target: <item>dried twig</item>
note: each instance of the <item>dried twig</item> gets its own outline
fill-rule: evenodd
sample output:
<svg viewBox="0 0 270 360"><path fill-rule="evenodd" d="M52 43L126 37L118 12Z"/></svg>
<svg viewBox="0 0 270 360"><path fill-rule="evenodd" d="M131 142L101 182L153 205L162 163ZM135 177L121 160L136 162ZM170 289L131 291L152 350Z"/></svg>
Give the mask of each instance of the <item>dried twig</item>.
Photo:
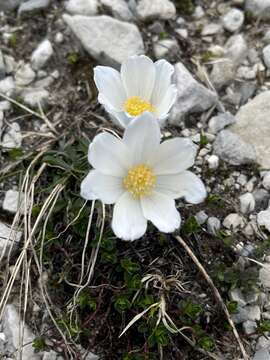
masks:
<svg viewBox="0 0 270 360"><path fill-rule="evenodd" d="M243 356L244 360L249 360L250 358L246 352L244 347L237 330L232 320L228 310L218 290L214 284L212 280L200 262L196 256L190 248L183 239L179 236L175 236L176 240L182 245L197 267L211 288L213 292L216 299L220 305L226 316L229 323L232 328L235 337L239 345L239 347Z"/></svg>

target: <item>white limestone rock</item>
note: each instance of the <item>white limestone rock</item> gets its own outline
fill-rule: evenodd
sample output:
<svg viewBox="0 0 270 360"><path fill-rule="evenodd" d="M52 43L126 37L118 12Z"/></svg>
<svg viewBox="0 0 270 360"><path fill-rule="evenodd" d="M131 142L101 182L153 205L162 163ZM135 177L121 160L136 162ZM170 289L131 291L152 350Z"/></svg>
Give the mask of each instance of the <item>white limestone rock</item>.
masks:
<svg viewBox="0 0 270 360"><path fill-rule="evenodd" d="M134 20L134 16L131 11L129 7L127 2L124 0L100 0L100 2L104 7L110 11L115 18L121 20L126 21L130 21Z"/></svg>
<svg viewBox="0 0 270 360"><path fill-rule="evenodd" d="M261 167L266 169L270 169L270 158L269 154L270 144L269 128L270 108L270 91L265 91L256 96L256 97L240 108L235 117L237 122L229 128L233 133L238 135L242 140L254 148L256 152L257 161Z"/></svg>
<svg viewBox="0 0 270 360"><path fill-rule="evenodd" d="M10 124L9 128L5 134L4 134L2 142L2 147L6 149L20 148L22 143L22 135L21 133L19 124L15 122L14 122Z"/></svg>
<svg viewBox="0 0 270 360"><path fill-rule="evenodd" d="M14 351L19 348L20 344L20 317L18 312L16 308L13 304L6 305L6 306L3 318L3 331L6 336L8 340L9 345L13 348L13 352ZM22 360L41 360L41 355L35 353L33 346L32 348L32 343L35 337L28 326L25 323L24 328L22 343L23 344L22 349L22 356L19 358Z"/></svg>
<svg viewBox="0 0 270 360"><path fill-rule="evenodd" d="M22 236L22 232L15 229L11 229L11 227L1 222L0 223L0 258L1 258L9 252L10 248L14 246L14 248L16 248L20 241Z"/></svg>
<svg viewBox="0 0 270 360"><path fill-rule="evenodd" d="M24 201L24 194L21 193L15 190L9 189L5 194L4 200L3 203L3 208L4 210L15 214L18 210L18 209L22 208Z"/></svg>
<svg viewBox="0 0 270 360"><path fill-rule="evenodd" d="M240 209L243 214L246 214L252 212L255 208L255 200L253 195L252 194L252 193L247 192L239 197L240 203Z"/></svg>
<svg viewBox="0 0 270 360"><path fill-rule="evenodd" d="M264 211L260 211L257 216L257 221L259 226L264 227L270 232L270 208L268 208L268 209Z"/></svg>
<svg viewBox="0 0 270 360"><path fill-rule="evenodd" d="M217 103L217 95L198 82L181 62L178 62L175 66L175 71L173 77L178 91L178 95L175 103L171 111L169 119L170 123L176 125L181 123L187 114L192 113L199 113L204 111L208 109Z"/></svg>
<svg viewBox="0 0 270 360"><path fill-rule="evenodd" d="M22 2L18 10L18 14L27 13L34 11L45 9L50 5L50 0L27 0L29 1Z"/></svg>
<svg viewBox="0 0 270 360"><path fill-rule="evenodd" d="M227 31L231 32L235 32L239 30L242 26L244 22L244 15L242 11L236 8L233 8L223 16L222 21L224 27Z"/></svg>
<svg viewBox="0 0 270 360"><path fill-rule="evenodd" d="M72 14L83 15L89 16L96 15L98 12L98 1L96 0L68 0L65 5L65 7L66 11Z"/></svg>
<svg viewBox="0 0 270 360"><path fill-rule="evenodd" d="M47 39L46 39L41 42L32 54L31 59L31 63L34 70L38 70L44 67L49 60L53 54L53 50L51 42Z"/></svg>
<svg viewBox="0 0 270 360"><path fill-rule="evenodd" d="M35 77L35 73L31 67L30 64L25 64L23 63L16 72L15 77L16 86L22 87L25 86L29 85L30 83L34 81Z"/></svg>
<svg viewBox="0 0 270 360"><path fill-rule="evenodd" d="M86 51L95 59L101 63L109 65L119 66L122 62L132 55L140 54L144 54L144 44L140 33L136 25L123 22L105 15L89 17L80 15L71 16L64 13L63 18L76 36L81 42Z"/></svg>
<svg viewBox="0 0 270 360"><path fill-rule="evenodd" d="M139 0L136 10L137 15L140 20L145 21L156 19L168 20L174 18L176 14L176 9L174 3L169 0Z"/></svg>

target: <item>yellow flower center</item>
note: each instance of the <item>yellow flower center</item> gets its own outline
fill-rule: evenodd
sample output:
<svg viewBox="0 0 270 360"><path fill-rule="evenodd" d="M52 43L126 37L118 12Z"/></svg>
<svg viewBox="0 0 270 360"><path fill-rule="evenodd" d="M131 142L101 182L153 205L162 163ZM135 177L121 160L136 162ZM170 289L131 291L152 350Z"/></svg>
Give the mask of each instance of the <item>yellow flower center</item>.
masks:
<svg viewBox="0 0 270 360"><path fill-rule="evenodd" d="M153 113L155 112L155 108L150 104L152 103L143 100L138 96L133 96L126 100L125 104L124 105L124 109L129 115L133 116L137 116L141 114L146 111L152 112Z"/></svg>
<svg viewBox="0 0 270 360"><path fill-rule="evenodd" d="M123 183L124 187L131 193L134 198L137 198L148 195L150 194L153 188L156 183L156 177L153 172L151 168L146 165L142 164L140 164L135 166L129 170L127 176L124 178Z"/></svg>

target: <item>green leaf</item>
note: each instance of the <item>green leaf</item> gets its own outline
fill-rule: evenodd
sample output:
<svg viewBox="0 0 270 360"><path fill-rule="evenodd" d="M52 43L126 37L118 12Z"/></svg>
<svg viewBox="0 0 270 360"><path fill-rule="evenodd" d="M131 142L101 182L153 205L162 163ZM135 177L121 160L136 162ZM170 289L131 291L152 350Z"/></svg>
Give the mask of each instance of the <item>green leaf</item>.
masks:
<svg viewBox="0 0 270 360"><path fill-rule="evenodd" d="M154 329L153 333L149 336L148 341L149 346L151 347L155 345L158 345L164 347L168 345L170 340L169 337L168 330L162 325L160 325Z"/></svg>
<svg viewBox="0 0 270 360"><path fill-rule="evenodd" d="M227 307L230 314L236 314L238 311L238 305L237 301L231 301L227 303Z"/></svg>
<svg viewBox="0 0 270 360"><path fill-rule="evenodd" d="M96 310L96 306L97 306L95 298L94 300L87 291L85 291L80 294L77 300L77 303L82 310L86 308L87 308L94 311Z"/></svg>
<svg viewBox="0 0 270 360"><path fill-rule="evenodd" d="M197 233L201 231L201 227L196 220L197 219L193 216L190 216L186 221L183 226L182 230L183 230L185 234L188 234Z"/></svg>
<svg viewBox="0 0 270 360"><path fill-rule="evenodd" d="M122 268L130 274L138 272L140 269L140 265L138 263L134 262L130 259L126 258L127 259L122 259L120 263Z"/></svg>
<svg viewBox="0 0 270 360"><path fill-rule="evenodd" d="M122 312L126 310L130 309L131 305L131 304L127 297L123 295L121 295L116 298L114 303L114 307L117 311L121 313Z"/></svg>
<svg viewBox="0 0 270 360"><path fill-rule="evenodd" d="M209 336L205 336L201 338L200 338L198 342L198 343L204 350L211 351L215 348L215 344L212 338L208 337Z"/></svg>
<svg viewBox="0 0 270 360"><path fill-rule="evenodd" d="M201 313L203 309L201 305L196 303L194 303L190 301L185 301L181 303L181 307L183 311L183 313L192 319L196 319Z"/></svg>
<svg viewBox="0 0 270 360"><path fill-rule="evenodd" d="M258 331L262 333L267 332L269 332L270 330L270 320L264 320L260 322L258 327Z"/></svg>
<svg viewBox="0 0 270 360"><path fill-rule="evenodd" d="M33 340L32 345L32 346L35 350L35 351L39 352L40 351L44 351L46 347L45 338L41 336L42 337L38 337Z"/></svg>

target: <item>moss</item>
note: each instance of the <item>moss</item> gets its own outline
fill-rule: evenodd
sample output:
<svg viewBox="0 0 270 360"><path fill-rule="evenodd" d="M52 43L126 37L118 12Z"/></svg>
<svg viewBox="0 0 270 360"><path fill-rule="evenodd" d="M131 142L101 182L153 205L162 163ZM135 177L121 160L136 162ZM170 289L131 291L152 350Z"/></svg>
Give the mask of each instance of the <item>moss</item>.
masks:
<svg viewBox="0 0 270 360"><path fill-rule="evenodd" d="M195 7L193 1L191 0L176 0L176 6L180 13L180 14L187 15L191 15L194 11Z"/></svg>

